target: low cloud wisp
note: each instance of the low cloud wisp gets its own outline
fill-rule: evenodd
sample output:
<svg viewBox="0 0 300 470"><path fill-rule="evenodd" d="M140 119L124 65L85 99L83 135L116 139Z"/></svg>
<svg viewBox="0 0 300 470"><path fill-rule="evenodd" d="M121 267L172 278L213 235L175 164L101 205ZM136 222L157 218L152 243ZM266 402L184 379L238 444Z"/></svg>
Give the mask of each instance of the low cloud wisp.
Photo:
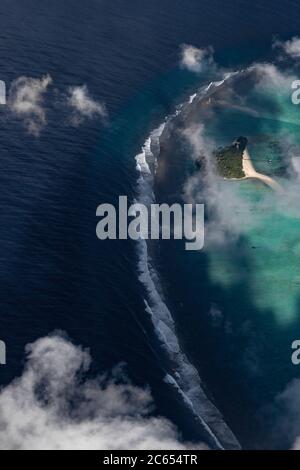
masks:
<svg viewBox="0 0 300 470"><path fill-rule="evenodd" d="M181 46L180 59L180 63L181 67L186 69L192 72L202 72L205 67L209 65L211 66L214 64L213 55L213 47L202 48L198 48L194 46L185 44Z"/></svg>
<svg viewBox="0 0 300 470"><path fill-rule="evenodd" d="M52 83L52 79L50 75L46 75L40 79L22 76L13 81L9 93L8 105L10 110L14 116L23 121L25 127L28 133L38 137L41 131L47 123L46 114L44 107L44 98L45 94Z"/></svg>
<svg viewBox="0 0 300 470"><path fill-rule="evenodd" d="M73 125L77 126L87 119L92 119L98 117L105 119L107 115L106 109L104 104L96 101L90 96L87 86L83 84L83 86L70 87L67 102L72 111L71 121Z"/></svg>

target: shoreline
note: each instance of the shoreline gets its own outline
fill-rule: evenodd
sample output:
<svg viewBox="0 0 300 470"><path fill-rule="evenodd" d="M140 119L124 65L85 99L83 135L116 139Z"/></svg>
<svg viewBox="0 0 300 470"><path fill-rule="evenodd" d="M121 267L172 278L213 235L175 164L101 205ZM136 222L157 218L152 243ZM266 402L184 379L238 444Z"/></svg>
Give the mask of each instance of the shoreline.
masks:
<svg viewBox="0 0 300 470"><path fill-rule="evenodd" d="M247 148L246 148L243 153L243 157L242 164L245 177L241 179L247 179L252 178L257 179L261 181L266 185L270 187L274 190L277 191L282 192L283 190L282 186L273 179L273 178L261 173L257 172L253 165L251 157Z"/></svg>
<svg viewBox="0 0 300 470"><path fill-rule="evenodd" d="M257 172L253 164L249 151L246 148L243 153L242 162L242 168L245 176L240 178L224 178L224 180L233 181L240 181L250 179L257 179L267 186L268 186L275 191L279 192L283 192L283 187L273 178L262 173Z"/></svg>

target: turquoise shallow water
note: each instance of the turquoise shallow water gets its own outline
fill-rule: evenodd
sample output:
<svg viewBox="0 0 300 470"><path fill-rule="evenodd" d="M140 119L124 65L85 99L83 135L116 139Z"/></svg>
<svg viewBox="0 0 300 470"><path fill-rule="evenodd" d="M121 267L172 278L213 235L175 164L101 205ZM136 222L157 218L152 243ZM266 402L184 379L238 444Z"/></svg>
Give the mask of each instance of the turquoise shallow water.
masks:
<svg viewBox="0 0 300 470"><path fill-rule="evenodd" d="M241 234L248 248L247 252L251 265L252 275L248 287L253 303L267 319L268 315L273 315L278 323L285 324L293 321L297 318L300 293L300 202L298 197L299 181L293 163L299 160L300 128L300 109L291 103L289 88L289 80L287 80L286 89L280 91L275 87L266 91L269 101L276 103L277 115L273 115L267 110L254 117L236 110L226 109L219 119L222 123L223 140L231 138L233 133L246 135L249 140L249 150L254 165L257 171L273 176L283 187L282 193L275 192L258 181L251 180L238 182L225 182L234 198L225 203L232 204L231 212L236 230ZM225 245L224 249L210 249L210 272L213 279L225 286L232 285L240 275L239 270L228 256ZM251 91L247 101L255 104L264 90L259 90L257 94ZM220 124L213 123L214 132Z"/></svg>
<svg viewBox="0 0 300 470"><path fill-rule="evenodd" d="M300 218L298 214L290 214L284 211L285 205L290 203L289 196L272 194L269 188L262 187L260 182L245 181L239 183L236 191L239 197L247 202L245 212L237 215L241 218L241 231L248 248L247 253L251 263L251 278L247 287L253 303L261 312L267 322L268 316L274 315L277 322L284 324L295 320L298 314L298 306L300 294ZM213 248L209 252L211 278L224 286L232 286L240 277L240 266L233 263L224 246L221 250ZM278 197L283 199L287 197L286 201L278 201Z"/></svg>

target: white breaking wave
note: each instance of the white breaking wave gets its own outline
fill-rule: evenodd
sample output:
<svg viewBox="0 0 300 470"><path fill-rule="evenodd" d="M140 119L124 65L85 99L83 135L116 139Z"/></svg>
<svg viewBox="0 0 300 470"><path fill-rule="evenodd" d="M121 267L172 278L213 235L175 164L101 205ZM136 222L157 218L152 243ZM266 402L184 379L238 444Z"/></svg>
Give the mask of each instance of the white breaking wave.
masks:
<svg viewBox="0 0 300 470"><path fill-rule="evenodd" d="M191 104L197 96L197 93L196 93L192 95L191 95L189 99L189 103Z"/></svg>
<svg viewBox="0 0 300 470"><path fill-rule="evenodd" d="M161 345L176 368L176 372L166 374L165 381L176 389L183 399L185 404L190 408L210 437L211 443L218 449L230 448L239 449L240 447L235 437L228 427L219 411L207 397L202 386L202 382L197 370L190 362L182 350L177 337L175 323L162 295L160 287L159 277L151 262L146 240L140 240L137 244L139 257L138 267L139 279L145 288L147 293L145 301L146 310L150 317ZM185 103L178 107L175 113L164 121L159 127L152 132L143 145L141 153L136 156L137 169L140 173L138 184L138 196L139 202L149 204L154 201L154 197L152 184L157 165L157 156L159 152L160 139L168 120L180 113L184 107ZM213 82L199 93L206 92L214 86L219 86L222 82ZM192 103L198 94L191 96L188 103ZM233 74L228 74L222 83Z"/></svg>
<svg viewBox="0 0 300 470"><path fill-rule="evenodd" d="M223 79L219 81L213 81L211 82L204 88L204 92L208 92L211 89L215 87L219 87L224 84L227 80L234 76L242 73L244 71L242 70L239 71L229 72L225 74ZM196 95L197 97L197 94Z"/></svg>
<svg viewBox="0 0 300 470"><path fill-rule="evenodd" d="M149 137L146 141L142 149L142 152L136 156L137 168L141 173L147 174L151 174L151 172L148 164L146 159L146 155L147 151L149 151L151 144L151 138Z"/></svg>
<svg viewBox="0 0 300 470"><path fill-rule="evenodd" d="M140 154L136 155L135 160L136 158L137 168L141 175L152 175L156 171L157 161L155 157L156 151L159 150L159 139L162 134L166 124L164 121L158 128L154 130L151 134L146 140L143 146ZM152 149L153 147L156 147L153 152Z"/></svg>

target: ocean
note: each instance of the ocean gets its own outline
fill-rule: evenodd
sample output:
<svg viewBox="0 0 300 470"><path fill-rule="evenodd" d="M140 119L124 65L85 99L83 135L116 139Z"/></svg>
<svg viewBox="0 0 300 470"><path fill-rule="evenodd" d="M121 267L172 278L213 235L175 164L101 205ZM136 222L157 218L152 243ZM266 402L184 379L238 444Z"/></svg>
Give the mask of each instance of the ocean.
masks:
<svg viewBox="0 0 300 470"><path fill-rule="evenodd" d="M297 281L292 284L290 295L280 296L278 285L269 279L288 275L287 284L297 277L298 222L287 217L284 223L287 238L282 239L282 208L269 213L268 238L259 222L230 248L198 253L186 253L172 243L154 249L129 241L99 241L96 237L96 208L103 203L117 203L119 195L127 195L130 201L145 197L149 184L137 169L136 155L154 151L148 144L152 132L152 144L161 133L154 133L184 103L209 80L178 67L181 44L215 48L215 61L222 67L240 70L252 62L270 60L273 36L287 39L300 32L300 6L293 1L230 1L182 0L116 0L87 0L84 4L76 0L2 0L0 8L0 28L1 78L8 86L19 76L40 77L50 73L54 84L52 99L47 101L48 121L38 139L28 135L14 117L9 119L4 109L0 110L0 132L2 147L0 162L0 297L1 301L0 336L7 343L7 366L0 369L0 385L6 385L23 371L25 345L56 330L63 330L75 343L89 348L93 359L91 375L110 370L120 362L126 363L129 378L138 386L150 385L156 406L154 414L165 416L177 426L185 440L206 442L213 447L236 447L231 430L243 448L284 447L291 445L289 440L274 441L270 436L271 423L268 408L276 396L297 373L290 362L290 345L300 331L297 318ZM85 123L77 129L69 125L66 111L57 105L58 96L68 87L87 84L92 95L105 103L108 113L107 122ZM270 210L267 190L252 184L236 183L236 190L248 201L266 200L260 211ZM227 119L229 129L221 128L222 140L231 142L232 126L236 128L233 139L251 127L250 119L233 112ZM222 327L213 325L207 313L213 309L223 309ZM218 431L207 428L204 408L208 414L215 412ZM254 141L252 153L264 153L268 142ZM266 263L262 255L268 243L274 247ZM293 253L278 252L278 243L287 251L292 242ZM262 158L261 171L270 166ZM296 114L293 122L285 125L298 127ZM166 321L167 327L162 335L161 327ZM253 282L250 276L260 272ZM291 271L284 271L287 262Z"/></svg>

